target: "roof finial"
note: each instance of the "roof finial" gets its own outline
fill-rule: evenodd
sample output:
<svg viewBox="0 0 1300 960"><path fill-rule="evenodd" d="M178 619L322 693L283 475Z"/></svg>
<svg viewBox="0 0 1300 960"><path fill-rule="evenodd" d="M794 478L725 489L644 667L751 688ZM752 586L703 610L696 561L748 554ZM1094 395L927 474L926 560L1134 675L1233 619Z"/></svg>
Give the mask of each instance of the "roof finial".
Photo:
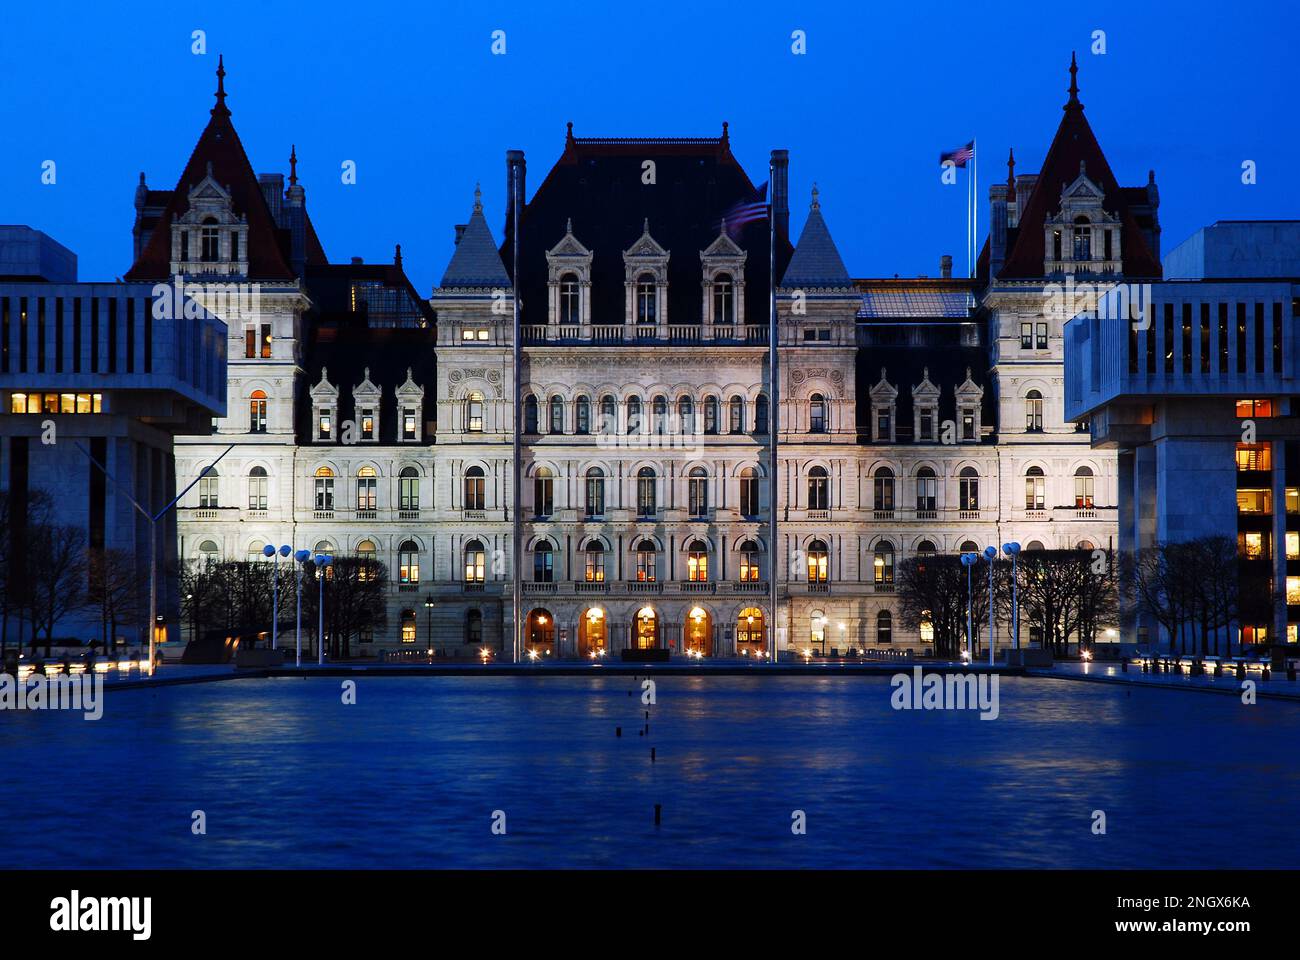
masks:
<svg viewBox="0 0 1300 960"><path fill-rule="evenodd" d="M229 110L225 105L226 94L224 88L224 79L225 75L223 55L219 53L219 64L216 73L218 81L218 85L216 93L216 103L211 112L215 115L219 113L229 114Z"/></svg>
<svg viewBox="0 0 1300 960"><path fill-rule="evenodd" d="M474 194L475 198L473 212L478 213L482 213L481 190L481 184L476 181L476 185Z"/></svg>
<svg viewBox="0 0 1300 960"><path fill-rule="evenodd" d="M722 124L723 131L722 132L721 143L724 145L729 145L729 132L728 128L729 126L728 122L724 120Z"/></svg>
<svg viewBox="0 0 1300 960"><path fill-rule="evenodd" d="M571 217L566 219L566 234L572 235L572 222Z"/></svg>
<svg viewBox="0 0 1300 960"><path fill-rule="evenodd" d="M819 194L819 190L815 182L813 183L811 194L811 202L810 209L816 211L820 209Z"/></svg>
<svg viewBox="0 0 1300 960"><path fill-rule="evenodd" d="M401 246L398 242L395 247L394 265L400 269L402 266L402 261Z"/></svg>
<svg viewBox="0 0 1300 960"><path fill-rule="evenodd" d="M1069 70L1071 77L1069 91L1069 99L1066 105L1067 108L1071 106L1081 106L1078 97L1079 90L1077 82L1077 74L1078 70L1075 52L1072 51L1071 64Z"/></svg>
<svg viewBox="0 0 1300 960"><path fill-rule="evenodd" d="M572 129L573 131L573 122L568 120L567 124L566 143L566 147L571 144L572 144L574 139Z"/></svg>
<svg viewBox="0 0 1300 960"><path fill-rule="evenodd" d="M648 235L649 233L648 221L648 217L646 217L643 222L643 234Z"/></svg>
<svg viewBox="0 0 1300 960"><path fill-rule="evenodd" d="M298 181L296 173L296 165L297 161L296 154L296 145L291 145L291 154L289 159L290 165L290 173L289 182L291 186L296 185Z"/></svg>
<svg viewBox="0 0 1300 960"><path fill-rule="evenodd" d="M1015 169L1014 149L1009 147L1009 154L1007 164L1008 168L1007 187L1009 200L1014 200L1016 195L1015 188L1014 167Z"/></svg>

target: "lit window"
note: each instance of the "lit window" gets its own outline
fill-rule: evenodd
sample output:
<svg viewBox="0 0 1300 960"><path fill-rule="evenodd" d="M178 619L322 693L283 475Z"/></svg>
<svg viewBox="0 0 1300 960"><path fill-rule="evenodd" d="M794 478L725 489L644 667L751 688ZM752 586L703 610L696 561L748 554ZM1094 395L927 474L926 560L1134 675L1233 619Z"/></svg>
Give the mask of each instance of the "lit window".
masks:
<svg viewBox="0 0 1300 960"><path fill-rule="evenodd" d="M1289 605L1300 605L1300 576L1288 576L1286 579L1286 603Z"/></svg>
<svg viewBox="0 0 1300 960"><path fill-rule="evenodd" d="M1236 448L1236 465L1238 471L1267 470L1272 470L1271 455L1272 447L1269 443L1255 444L1237 443Z"/></svg>
<svg viewBox="0 0 1300 960"><path fill-rule="evenodd" d="M1260 400L1237 400L1236 405L1236 414L1238 418L1268 418L1273 416L1272 401L1267 399Z"/></svg>
<svg viewBox="0 0 1300 960"><path fill-rule="evenodd" d="M707 547L703 541L696 540L691 543L688 549L688 580L695 582L708 581L708 556Z"/></svg>
<svg viewBox="0 0 1300 960"><path fill-rule="evenodd" d="M1237 494L1238 513L1243 514L1262 514L1267 515L1272 513L1271 490L1264 488L1257 488L1253 489L1238 489Z"/></svg>
<svg viewBox="0 0 1300 960"><path fill-rule="evenodd" d="M877 547L874 554L873 562L874 582L881 585L892 584L894 580L894 548L887 542L882 542Z"/></svg>
<svg viewBox="0 0 1300 960"><path fill-rule="evenodd" d="M484 428L484 399L482 393L472 392L467 399L466 408L466 431L471 432L482 432Z"/></svg>
<svg viewBox="0 0 1300 960"><path fill-rule="evenodd" d="M267 510L268 488L268 477L265 468L256 465L249 471L248 490L248 509L254 511L263 511Z"/></svg>
<svg viewBox="0 0 1300 960"><path fill-rule="evenodd" d="M375 468L368 466L363 466L358 470L357 487L357 509L364 511L375 511L377 502L377 478Z"/></svg>
<svg viewBox="0 0 1300 960"><path fill-rule="evenodd" d="M585 581L591 583L601 583L605 581L605 553L603 545L596 540L587 545L585 565Z"/></svg>
<svg viewBox="0 0 1300 960"><path fill-rule="evenodd" d="M1075 479L1075 509L1091 509L1094 505L1094 478L1091 468L1082 465L1076 470Z"/></svg>
<svg viewBox="0 0 1300 960"><path fill-rule="evenodd" d="M1289 560L1295 560L1300 559L1300 532L1292 531L1287 531L1285 535L1286 557Z"/></svg>
<svg viewBox="0 0 1300 960"><path fill-rule="evenodd" d="M412 539L403 542L399 548L399 582L405 584L418 584L420 579L419 554L419 547Z"/></svg>
<svg viewBox="0 0 1300 960"><path fill-rule="evenodd" d="M373 440L375 436L374 427L374 412L373 408L363 408L361 411L360 422L361 432L361 440Z"/></svg>
<svg viewBox="0 0 1300 960"><path fill-rule="evenodd" d="M636 579L640 582L655 582L657 573L656 550L654 543L649 540L643 540L638 543L636 551Z"/></svg>
<svg viewBox="0 0 1300 960"><path fill-rule="evenodd" d="M332 469L328 467L321 467L315 473L315 511L332 511L334 507L334 475Z"/></svg>
<svg viewBox="0 0 1300 960"><path fill-rule="evenodd" d="M809 545L807 553L807 576L809 582L824 583L828 580L828 551L825 543L820 540L814 540Z"/></svg>
<svg viewBox="0 0 1300 960"><path fill-rule="evenodd" d="M250 432L257 433L265 433L267 429L267 403L266 394L260 390L254 390L250 396Z"/></svg>
<svg viewBox="0 0 1300 960"><path fill-rule="evenodd" d="M745 582L751 582L760 580L759 556L758 545L752 540L746 540L740 545L740 581Z"/></svg>
<svg viewBox="0 0 1300 960"><path fill-rule="evenodd" d="M481 511L485 509L485 489L486 485L485 474L482 468L477 466L471 466L466 470L464 478L464 509L468 510Z"/></svg>
<svg viewBox="0 0 1300 960"><path fill-rule="evenodd" d="M483 583L485 579L485 551L482 543L477 540L471 540L466 546L464 552L465 561L464 570L464 578L466 583Z"/></svg>
<svg viewBox="0 0 1300 960"><path fill-rule="evenodd" d="M1030 390L1026 396L1026 432L1041 432L1043 428L1043 401L1041 393L1037 390Z"/></svg>

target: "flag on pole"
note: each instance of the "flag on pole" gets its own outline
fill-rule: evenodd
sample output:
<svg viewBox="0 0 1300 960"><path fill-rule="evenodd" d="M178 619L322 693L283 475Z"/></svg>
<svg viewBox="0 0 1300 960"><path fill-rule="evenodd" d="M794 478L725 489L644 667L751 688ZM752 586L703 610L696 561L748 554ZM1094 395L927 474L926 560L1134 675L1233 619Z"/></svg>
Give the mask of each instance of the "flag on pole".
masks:
<svg viewBox="0 0 1300 960"><path fill-rule="evenodd" d="M970 160L974 157L975 141L973 140L965 145L950 151L940 153L940 164L951 161L957 168L964 168Z"/></svg>
<svg viewBox="0 0 1300 960"><path fill-rule="evenodd" d="M768 213L766 196L768 183L764 182L750 195L729 208L715 226L720 230L725 225L729 236L734 239L740 228L749 223L766 219Z"/></svg>

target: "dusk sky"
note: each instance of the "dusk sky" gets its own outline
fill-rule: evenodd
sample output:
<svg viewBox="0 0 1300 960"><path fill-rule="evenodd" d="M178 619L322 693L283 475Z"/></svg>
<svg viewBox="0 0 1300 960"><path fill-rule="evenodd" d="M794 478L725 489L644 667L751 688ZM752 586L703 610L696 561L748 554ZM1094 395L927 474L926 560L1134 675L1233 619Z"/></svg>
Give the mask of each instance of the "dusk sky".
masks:
<svg viewBox="0 0 1300 960"><path fill-rule="evenodd" d="M940 185L937 153L978 137L982 233L986 227L987 185L1005 178L1008 146L1015 146L1019 172L1036 172L1062 115L1071 50L1078 51L1080 100L1121 185L1141 185L1154 167L1160 190L1164 251L1216 218L1300 219L1296 164L1300 138L1290 94L1300 16L1280 3L1233 7L1201 1L1142 11L1136 4L1098 3L1056 9L1049 26L1027 6L1020 14L988 13L978 4L844 4L788 3L516 4L232 3L219 5L144 3L128 14L111 4L54 10L38 4L9 5L0 39L1 223L25 223L46 232L78 254L82 280L112 280L130 267L133 192L141 170L153 189L172 189L210 115L218 53L224 54L232 119L257 172L287 171L290 145L295 143L309 211L330 260L389 260L400 241L407 272L423 294L437 282L452 252L453 225L466 221L479 180L490 225L500 241L507 148L526 150L530 195L562 151L567 120L579 136L716 136L729 120L732 148L755 182L766 180L769 149L789 148L792 228L801 229L811 184L818 182L824 215L854 276L935 275L942 252L964 270L965 188ZM791 54L791 32L806 30L807 55ZM506 30L507 55L491 54L491 33ZM193 30L206 30L207 55L191 53ZM356 161L357 184L341 184L341 163ZM1257 163L1257 184L1240 182L1244 160ZM1106 54L1091 54L1093 30L1105 30ZM56 161L57 183L40 182L45 160Z"/></svg>

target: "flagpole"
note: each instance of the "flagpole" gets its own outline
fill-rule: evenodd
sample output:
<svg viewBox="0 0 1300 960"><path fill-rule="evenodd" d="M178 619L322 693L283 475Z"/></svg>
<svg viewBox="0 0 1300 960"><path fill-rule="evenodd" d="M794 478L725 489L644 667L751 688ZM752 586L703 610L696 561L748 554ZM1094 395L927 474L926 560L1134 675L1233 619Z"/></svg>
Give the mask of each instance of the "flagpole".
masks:
<svg viewBox="0 0 1300 960"><path fill-rule="evenodd" d="M768 184L769 255L769 366L770 392L769 416L771 460L771 472L769 480L769 566L771 614L769 629L770 663L777 663L778 573L777 514L779 485L777 444L780 403L778 372L776 289L775 266L775 220L773 207L774 169L770 162Z"/></svg>
<svg viewBox="0 0 1300 960"><path fill-rule="evenodd" d="M511 193L512 221L512 249L513 271L512 277L513 325L512 349L513 379L512 437L513 441L512 498L512 553L511 560L512 582L512 662L517 663L521 661L523 632L520 620L522 615L521 590L522 539L521 502L521 414L522 410L521 361L520 275L519 270L521 204L519 177L519 160L512 165Z"/></svg>
<svg viewBox="0 0 1300 960"><path fill-rule="evenodd" d="M972 248L972 263L971 278L975 276L979 251L978 240L978 207L979 203L978 180L978 155L977 138L973 138L972 163Z"/></svg>

